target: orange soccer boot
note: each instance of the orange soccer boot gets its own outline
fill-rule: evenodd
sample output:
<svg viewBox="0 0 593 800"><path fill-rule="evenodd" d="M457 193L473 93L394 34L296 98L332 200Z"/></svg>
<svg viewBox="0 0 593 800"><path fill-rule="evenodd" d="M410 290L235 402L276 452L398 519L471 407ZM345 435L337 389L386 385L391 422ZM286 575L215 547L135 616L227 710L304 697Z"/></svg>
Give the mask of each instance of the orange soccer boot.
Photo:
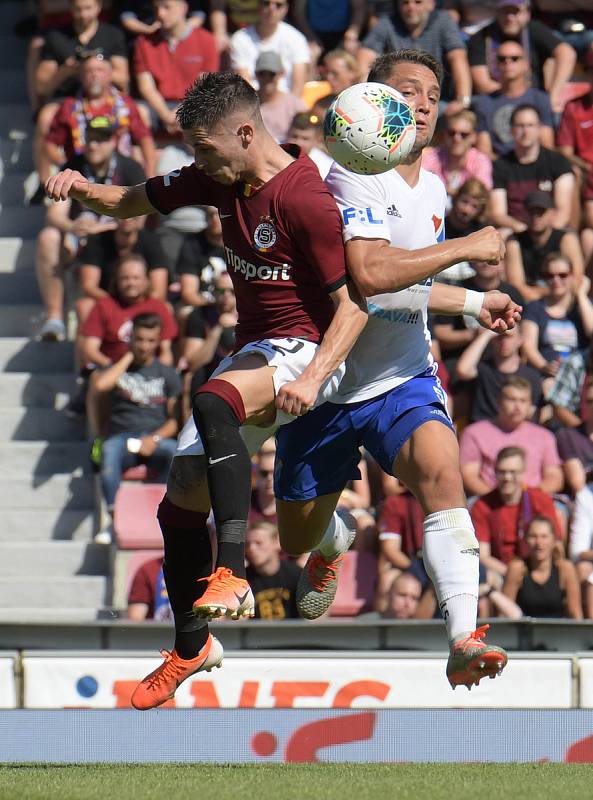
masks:
<svg viewBox="0 0 593 800"><path fill-rule="evenodd" d="M207 581L208 585L204 593L193 605L193 610L196 616L209 620L226 616L237 620L240 616L251 617L255 616L255 604L253 595L247 580L235 577L231 569L224 567L218 567L215 572L206 578L199 579Z"/></svg>

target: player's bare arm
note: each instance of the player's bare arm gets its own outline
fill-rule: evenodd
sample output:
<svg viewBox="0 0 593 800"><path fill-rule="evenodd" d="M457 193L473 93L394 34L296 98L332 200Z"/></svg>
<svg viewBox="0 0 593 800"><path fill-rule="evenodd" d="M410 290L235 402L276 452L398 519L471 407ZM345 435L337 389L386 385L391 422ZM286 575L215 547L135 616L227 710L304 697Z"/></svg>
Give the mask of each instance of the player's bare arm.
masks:
<svg viewBox="0 0 593 800"><path fill-rule="evenodd" d="M66 169L51 177L45 185L45 190L48 197L57 202L72 198L98 214L119 218L126 218L156 213L156 209L149 203L144 183L136 186L122 186L91 183L78 171Z"/></svg>
<svg viewBox="0 0 593 800"><path fill-rule="evenodd" d="M409 250L393 247L384 239L352 238L346 245L347 263L349 271L364 296L370 296L381 293L399 291L437 274L448 267L463 261L485 261L489 263L497 263L504 257L505 251L504 241L494 227L488 226L465 237L449 240L439 244L415 250Z"/></svg>
<svg viewBox="0 0 593 800"><path fill-rule="evenodd" d="M434 283L431 290L428 306L429 313L447 316L456 316L462 314L467 314L476 318L482 327L497 333L503 333L515 327L521 318L522 307L514 302L508 295L497 290L482 293L440 283Z"/></svg>
<svg viewBox="0 0 593 800"><path fill-rule="evenodd" d="M276 408L297 416L302 415L312 407L322 384L344 361L367 322L366 303L352 284L346 284L330 294L336 311L315 355L310 363L299 377L281 387L276 398Z"/></svg>

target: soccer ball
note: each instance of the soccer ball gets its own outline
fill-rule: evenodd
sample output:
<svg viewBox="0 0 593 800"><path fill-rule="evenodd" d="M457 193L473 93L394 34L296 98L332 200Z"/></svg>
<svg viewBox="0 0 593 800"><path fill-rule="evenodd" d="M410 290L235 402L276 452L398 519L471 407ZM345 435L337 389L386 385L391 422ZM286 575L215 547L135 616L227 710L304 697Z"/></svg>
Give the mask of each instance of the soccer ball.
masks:
<svg viewBox="0 0 593 800"><path fill-rule="evenodd" d="M354 85L341 92L328 109L324 125L324 136L328 152L339 163L352 172L365 175L378 174L385 172L401 163L411 151L416 138L416 125L414 112L400 93L385 84L369 82Z"/></svg>

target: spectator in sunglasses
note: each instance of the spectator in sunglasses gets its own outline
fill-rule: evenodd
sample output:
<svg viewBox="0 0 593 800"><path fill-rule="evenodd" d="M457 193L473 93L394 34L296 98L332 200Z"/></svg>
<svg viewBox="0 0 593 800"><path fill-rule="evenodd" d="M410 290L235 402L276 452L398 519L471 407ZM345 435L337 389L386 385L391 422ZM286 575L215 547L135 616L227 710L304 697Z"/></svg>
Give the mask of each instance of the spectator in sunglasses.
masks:
<svg viewBox="0 0 593 800"><path fill-rule="evenodd" d="M444 182L450 199L455 195L461 186L470 178L478 178L487 189L492 189L492 165L489 158L476 148L476 115L470 110L465 109L446 117L445 135L443 145L439 147L425 150L423 154L422 166L429 171L438 175Z"/></svg>
<svg viewBox="0 0 593 800"><path fill-rule="evenodd" d="M514 148L510 122L510 116L515 108L523 104L531 104L538 109L541 121L539 130L540 142L544 147L554 148L553 119L549 96L543 91L531 86L530 69L523 47L520 42L511 40L502 42L497 52L496 59L500 74L500 89L489 95L480 95L476 97L473 104L478 118L477 131L477 147L492 159L502 154L508 154Z"/></svg>

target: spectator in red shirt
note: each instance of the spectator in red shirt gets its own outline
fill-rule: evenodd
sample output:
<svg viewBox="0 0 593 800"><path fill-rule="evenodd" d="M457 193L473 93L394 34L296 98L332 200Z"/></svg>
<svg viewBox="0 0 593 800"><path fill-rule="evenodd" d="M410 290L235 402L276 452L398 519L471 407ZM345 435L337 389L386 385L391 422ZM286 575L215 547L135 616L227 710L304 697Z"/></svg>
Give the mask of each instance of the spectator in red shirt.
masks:
<svg viewBox="0 0 593 800"><path fill-rule="evenodd" d="M593 82L589 91L589 92L567 103L563 111L559 127L556 136L557 147L562 154L567 157L578 172L582 171L585 176L593 169L593 137L591 137L591 127L593 123ZM585 60L586 68L586 76L589 82L593 81L593 52L589 51Z"/></svg>
<svg viewBox="0 0 593 800"><path fill-rule="evenodd" d="M100 54L92 53L82 61L80 69L81 90L75 95L65 99L54 116L45 144L45 154L51 163L62 166L64 162L83 152L86 145L86 132L89 119L102 115L111 120L117 137L117 148L122 155L132 156L132 145L138 146L142 154L143 164L146 174L155 174L156 162L156 153L152 134L142 119L138 107L132 98L119 91L112 83L113 68L110 61Z"/></svg>
<svg viewBox="0 0 593 800"><path fill-rule="evenodd" d="M161 26L154 34L138 36L135 49L134 70L139 92L148 105L151 113L153 130L163 129L170 134L180 133L175 111L187 88L203 73L219 71L219 57L214 37L210 32L192 25L187 19L188 9L186 0L154 0L155 15Z"/></svg>
<svg viewBox="0 0 593 800"><path fill-rule="evenodd" d="M382 612L388 603L389 591L394 579L399 573L407 570L422 557L422 544L423 524L425 516L420 504L412 494L407 490L402 494L390 495L384 502L378 519L379 537L379 559L376 609Z"/></svg>
<svg viewBox="0 0 593 800"><path fill-rule="evenodd" d="M83 325L81 346L85 363L91 363L101 367L109 366L124 355L128 349L133 319L140 314L153 312L158 314L162 322L159 360L166 364L173 364L172 340L176 338L178 331L176 322L167 305L160 300L149 296L149 285L146 263L142 257L134 254L121 258L114 271L115 289L107 296L98 300Z"/></svg>
<svg viewBox="0 0 593 800"><path fill-rule="evenodd" d="M141 565L134 575L128 597L128 605L127 614L129 620L140 621L152 619L158 621L172 619L172 614L163 575L163 560L161 556L150 560Z"/></svg>
<svg viewBox="0 0 593 800"><path fill-rule="evenodd" d="M526 557L527 552L524 536L527 526L531 519L537 515L544 515L551 520L556 538L563 541L563 530L552 498L545 492L538 488L525 486L526 453L521 447L510 446L502 449L497 455L495 464L496 488L476 501L470 510L480 548L480 559L486 569L502 577L506 574L507 566L514 557Z"/></svg>
<svg viewBox="0 0 593 800"><path fill-rule="evenodd" d="M467 495L486 495L496 487L495 464L495 454L505 447L520 446L526 451L526 471L525 480L528 487L537 486L545 492L552 493L561 491L564 481L561 463L553 434L541 426L528 421L533 413L531 384L525 378L518 376L508 376L503 384L498 401L498 413L494 420L482 420L465 427L460 440L460 464Z"/></svg>

